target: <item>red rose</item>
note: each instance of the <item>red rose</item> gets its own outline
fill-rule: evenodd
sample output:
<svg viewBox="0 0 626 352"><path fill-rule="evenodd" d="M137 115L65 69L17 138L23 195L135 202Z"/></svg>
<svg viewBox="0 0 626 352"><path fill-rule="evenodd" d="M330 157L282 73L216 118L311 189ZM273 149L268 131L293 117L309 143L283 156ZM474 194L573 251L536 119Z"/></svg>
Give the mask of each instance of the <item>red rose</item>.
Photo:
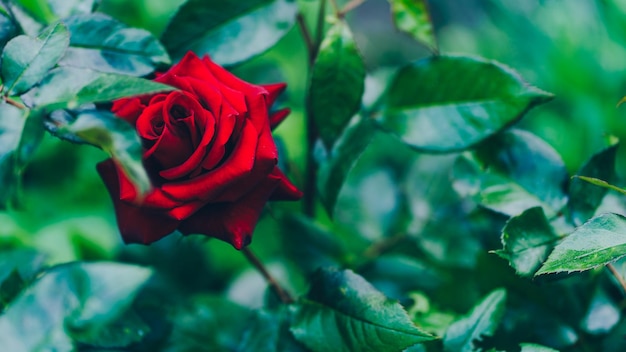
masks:
<svg viewBox="0 0 626 352"><path fill-rule="evenodd" d="M301 197L301 192L295 188L277 167L277 149L270 131L287 116L290 110L284 109L269 115L269 109L286 84L258 86L243 81L205 57L201 59L189 52L180 62L154 80L175 87L180 90L146 96L115 100L112 112L134 125L144 145L143 162L154 187L145 198L139 199L137 190L111 158L97 165L97 169L112 197L120 231L125 242L147 244L158 240L177 229L184 234L201 234L225 240L238 249L248 244L263 207L268 200L295 200Z"/></svg>

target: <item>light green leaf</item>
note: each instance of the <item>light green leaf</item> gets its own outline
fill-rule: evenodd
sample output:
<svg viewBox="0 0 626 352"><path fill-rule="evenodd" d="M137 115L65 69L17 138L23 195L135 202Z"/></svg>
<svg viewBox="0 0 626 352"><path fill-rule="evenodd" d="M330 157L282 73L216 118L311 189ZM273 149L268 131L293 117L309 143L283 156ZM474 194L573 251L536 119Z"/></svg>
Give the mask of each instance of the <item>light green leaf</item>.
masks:
<svg viewBox="0 0 626 352"><path fill-rule="evenodd" d="M388 299L361 277L349 270L341 271L330 269L321 269L314 275L308 296L293 306L294 315L291 331L297 339L313 351L365 351L402 350L418 343L435 339L435 337L417 328L411 321L407 313L398 302Z"/></svg>
<svg viewBox="0 0 626 352"><path fill-rule="evenodd" d="M129 178L135 185L141 194L148 192L151 186L148 176L142 163L142 145L134 127L124 120L109 112L92 110L81 112L74 120L62 125L60 121L55 122L56 127L52 132L61 138L72 140L77 140L99 147L117 161Z"/></svg>
<svg viewBox="0 0 626 352"><path fill-rule="evenodd" d="M365 66L347 23L338 19L329 30L321 44L318 54L312 69L311 84L309 90L310 108L320 136L326 147L330 149L352 117L358 111L364 90L365 74Z"/></svg>
<svg viewBox="0 0 626 352"><path fill-rule="evenodd" d="M193 51L200 55L209 54L214 61L222 65L230 65L238 63L265 51L274 45L294 25L297 6L293 0L227 0L218 2L201 0L189 0L181 6L170 22L161 39L167 49L174 59L180 59L189 50Z"/></svg>
<svg viewBox="0 0 626 352"><path fill-rule="evenodd" d="M68 108L75 108L83 104L102 102L109 102L124 97L167 91L175 89L166 85L140 78L112 73L104 73L82 68L61 67L52 70L41 83L39 87L29 92L29 98L35 106L44 107L48 110L52 110Z"/></svg>
<svg viewBox="0 0 626 352"><path fill-rule="evenodd" d="M555 150L547 143L529 132L518 130L510 130L499 134L479 145L473 155L464 155L458 159L453 171L454 187L460 195L473 197L480 205L497 212L514 217L530 207L541 206L548 218L557 214L566 203L567 199L564 188L569 177L563 161Z"/></svg>
<svg viewBox="0 0 626 352"><path fill-rule="evenodd" d="M502 238L503 250L493 251L501 257L509 261L519 276L528 277L532 276L546 259L556 243L559 239L546 218L544 213L541 207L535 207L527 210L517 216L510 218L502 231Z"/></svg>
<svg viewBox="0 0 626 352"><path fill-rule="evenodd" d="M141 29L129 27L114 19L99 13L73 16L64 20L71 34L70 47L58 65L84 68L88 68L99 71L132 75L137 76L143 76L153 72L158 65L165 65L170 63L169 56L157 39L148 31Z"/></svg>
<svg viewBox="0 0 626 352"><path fill-rule="evenodd" d="M71 340L65 329L84 329L105 326L126 312L141 287L152 274L148 269L136 266L112 263L74 263L55 267L35 282L14 301L4 315L0 316L0 345L10 351L56 350L60 351L73 350ZM29 324L23 324L26 318Z"/></svg>
<svg viewBox="0 0 626 352"><path fill-rule="evenodd" d="M522 343L521 345L520 343L521 351L522 352L558 352L560 351L551 348L535 344L527 343Z"/></svg>
<svg viewBox="0 0 626 352"><path fill-rule="evenodd" d="M327 212L332 216L341 189L346 178L358 159L372 139L376 131L374 125L370 119L361 117L357 117L353 124L344 130L343 134L328 154L323 148L318 148L318 154L316 157L319 167L317 188Z"/></svg>
<svg viewBox="0 0 626 352"><path fill-rule="evenodd" d="M3 92L8 95L18 95L26 91L45 77L48 71L54 67L62 56L67 48L69 43L69 33L66 27L61 23L57 23L56 25L48 29L37 38L32 38L25 35L18 36L7 43L2 54L2 77L4 84Z"/></svg>
<svg viewBox="0 0 626 352"><path fill-rule="evenodd" d="M607 213L593 218L579 227L571 234L558 244L535 276L553 273L581 271L589 270L612 262L626 255L626 219L622 215Z"/></svg>
<svg viewBox="0 0 626 352"><path fill-rule="evenodd" d="M47 0L48 3L52 12L60 19L64 19L71 16L82 14L86 14L94 12L99 5L101 1L99 0Z"/></svg>
<svg viewBox="0 0 626 352"><path fill-rule="evenodd" d="M379 122L382 128L400 138L406 143L417 150L441 153L464 150L518 121L530 108L550 100L552 95L529 85L513 70L499 63L478 58L447 56L438 56L421 60L406 66L398 72L387 92L387 105L383 115Z"/></svg>
<svg viewBox="0 0 626 352"><path fill-rule="evenodd" d="M407 33L416 40L433 50L437 50L437 45L432 22L428 10L428 5L426 0L389 0L394 22L397 28Z"/></svg>
<svg viewBox="0 0 626 352"><path fill-rule="evenodd" d="M576 177L571 180L569 187L569 193L570 197L568 202L569 216L572 222L577 226L581 225L585 221L592 217L608 190L606 187L599 187L578 177ZM615 162L618 145L614 145L592 156L587 162L575 175L603 180L609 183L612 182L615 175Z"/></svg>
<svg viewBox="0 0 626 352"><path fill-rule="evenodd" d="M486 336L493 336L505 312L506 292L504 289L498 289L493 291L474 307L468 315L452 324L448 329L443 340L444 348L444 352L470 352L476 350L475 341Z"/></svg>

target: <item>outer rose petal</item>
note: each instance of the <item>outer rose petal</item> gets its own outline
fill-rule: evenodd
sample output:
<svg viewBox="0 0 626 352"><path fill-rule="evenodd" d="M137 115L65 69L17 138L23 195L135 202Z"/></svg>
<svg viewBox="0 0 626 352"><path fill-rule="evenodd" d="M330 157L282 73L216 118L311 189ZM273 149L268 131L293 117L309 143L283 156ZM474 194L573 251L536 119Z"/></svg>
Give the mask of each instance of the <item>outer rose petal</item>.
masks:
<svg viewBox="0 0 626 352"><path fill-rule="evenodd" d="M269 117L271 129L273 130L275 128L289 115L290 111L290 109L286 108L275 112Z"/></svg>
<svg viewBox="0 0 626 352"><path fill-rule="evenodd" d="M120 199L118 177L116 167L111 158L98 164L97 169L107 188L114 204L119 229L125 243L138 243L149 244L162 238L175 231L179 224L179 221L164 216L162 212L155 211L148 208L134 206Z"/></svg>
<svg viewBox="0 0 626 352"><path fill-rule="evenodd" d="M286 88L286 83L276 83L272 84L262 85L262 87L266 89L268 91L268 95L266 99L267 103L267 106L272 106L278 97Z"/></svg>
<svg viewBox="0 0 626 352"><path fill-rule="evenodd" d="M179 229L184 235L193 234L202 234L220 239L230 243L237 249L241 249L250 243L252 234L258 220L265 204L280 182L280 177L274 174L270 174L266 179L249 193L235 202L227 203L216 203L207 205L192 216L181 223Z"/></svg>
<svg viewBox="0 0 626 352"><path fill-rule="evenodd" d="M137 119L141 113L146 107L137 96L133 98L120 99L114 102L111 111L117 116L122 118L130 123L134 126Z"/></svg>

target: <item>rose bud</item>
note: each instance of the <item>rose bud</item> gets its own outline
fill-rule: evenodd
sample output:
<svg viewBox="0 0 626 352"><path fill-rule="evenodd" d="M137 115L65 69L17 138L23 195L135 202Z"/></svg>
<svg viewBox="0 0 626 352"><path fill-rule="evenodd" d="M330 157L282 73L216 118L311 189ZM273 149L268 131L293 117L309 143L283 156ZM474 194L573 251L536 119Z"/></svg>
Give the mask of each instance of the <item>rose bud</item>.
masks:
<svg viewBox="0 0 626 352"><path fill-rule="evenodd" d="M223 240L240 249L250 243L252 233L266 202L277 200L298 200L302 194L285 176L277 166L277 149L270 131L286 117L289 111L285 109L270 114L269 109L286 84L253 85L236 77L206 57L200 59L191 51L177 64L154 80L179 89L171 92L121 99L113 102L112 113L134 125L144 147L143 162L152 183L152 189L143 198L115 160L109 159L98 164L97 169L113 200L119 229L125 242L149 244L160 239L178 229L183 234L202 234Z"/></svg>

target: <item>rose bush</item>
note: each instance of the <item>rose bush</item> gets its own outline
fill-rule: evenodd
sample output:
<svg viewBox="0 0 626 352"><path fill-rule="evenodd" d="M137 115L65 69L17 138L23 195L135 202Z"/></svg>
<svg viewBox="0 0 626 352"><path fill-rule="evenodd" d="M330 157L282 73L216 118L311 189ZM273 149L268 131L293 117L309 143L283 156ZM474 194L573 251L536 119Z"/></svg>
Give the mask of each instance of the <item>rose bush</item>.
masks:
<svg viewBox="0 0 626 352"><path fill-rule="evenodd" d="M144 147L143 162L154 186L144 198L113 159L109 159L97 165L97 169L113 199L119 229L125 242L146 244L156 241L178 229L182 234L202 234L229 242L238 250L247 245L265 203L274 200L297 200L302 193L289 181L277 166L277 150L271 132L290 112L287 108L270 113L269 109L286 84L253 85L236 77L206 57L201 59L190 52L182 60L165 73L157 75L155 81L179 88L171 92L121 99L114 102L112 110L116 115L134 125Z"/></svg>

